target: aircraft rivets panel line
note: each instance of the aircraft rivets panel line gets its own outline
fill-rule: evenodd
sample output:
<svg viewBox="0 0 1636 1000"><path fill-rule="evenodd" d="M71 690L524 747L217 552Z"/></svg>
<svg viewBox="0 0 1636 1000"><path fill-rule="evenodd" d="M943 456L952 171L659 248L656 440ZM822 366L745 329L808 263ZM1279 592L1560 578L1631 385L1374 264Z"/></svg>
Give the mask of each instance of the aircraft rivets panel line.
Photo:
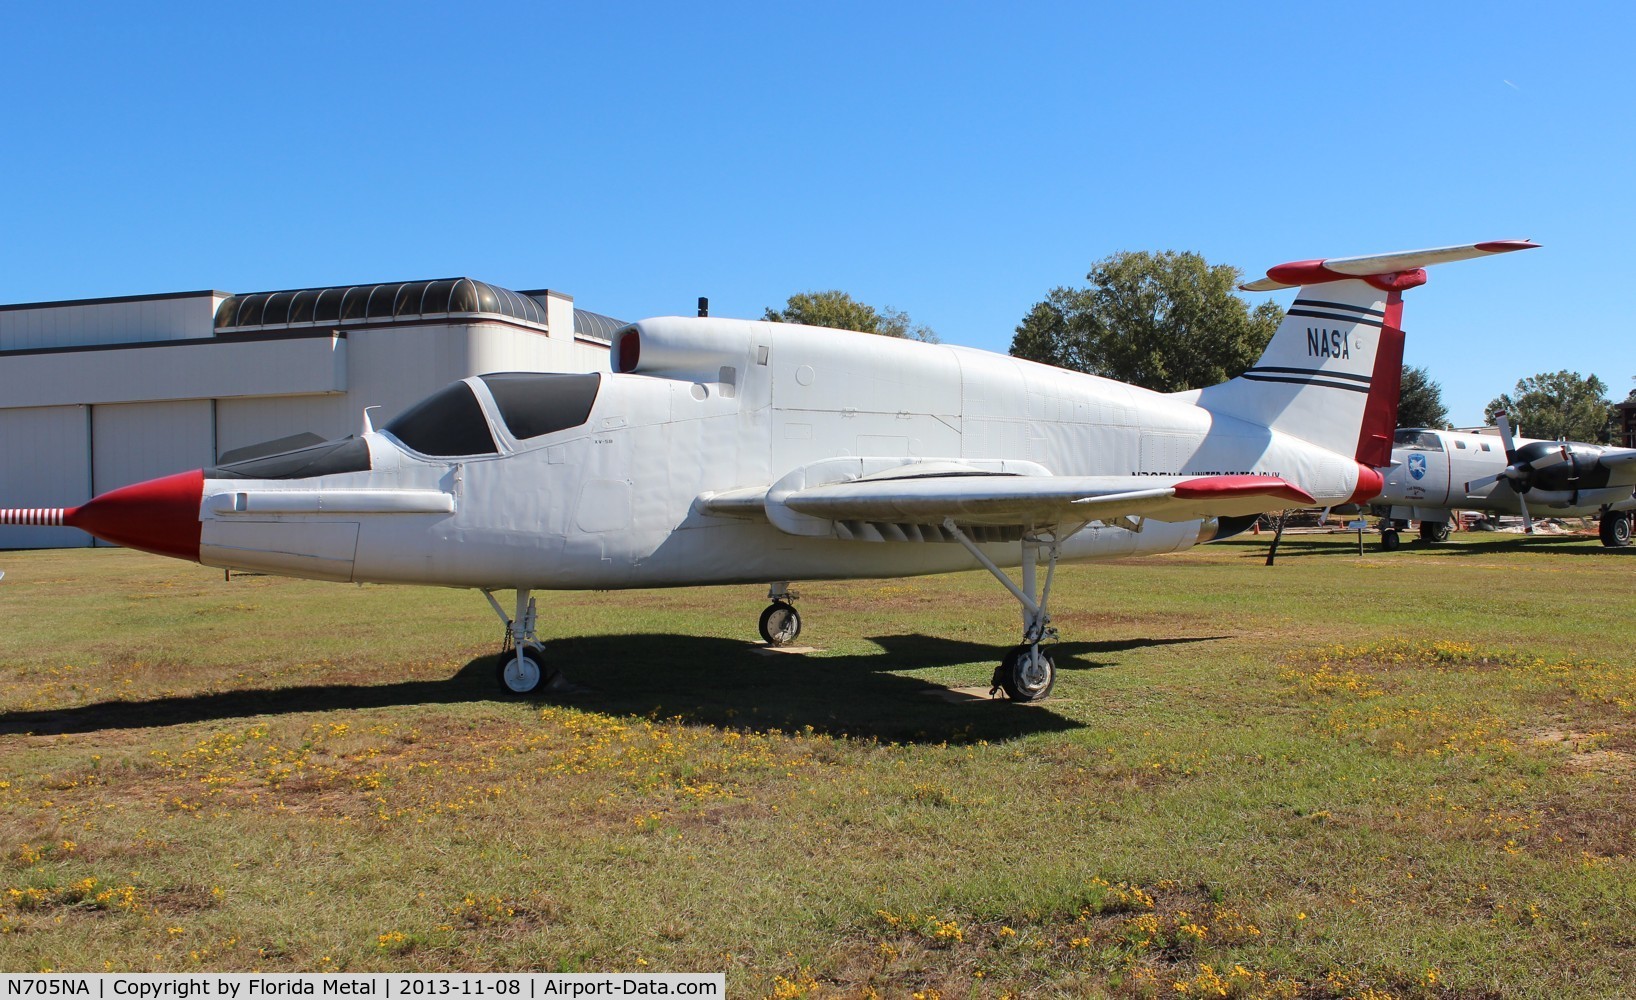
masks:
<svg viewBox="0 0 1636 1000"><path fill-rule="evenodd" d="M0 508L0 525L46 526L59 527L64 525L64 508Z"/></svg>

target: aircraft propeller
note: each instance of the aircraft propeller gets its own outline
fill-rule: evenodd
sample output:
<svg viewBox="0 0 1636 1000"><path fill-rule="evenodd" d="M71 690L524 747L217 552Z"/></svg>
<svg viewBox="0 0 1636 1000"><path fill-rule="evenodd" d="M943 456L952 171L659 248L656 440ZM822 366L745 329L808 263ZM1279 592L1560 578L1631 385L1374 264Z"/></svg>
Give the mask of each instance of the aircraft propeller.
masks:
<svg viewBox="0 0 1636 1000"><path fill-rule="evenodd" d="M1533 526L1525 495L1532 487L1539 474L1558 465L1573 461L1568 446L1564 443L1531 461L1519 461L1516 447L1507 416L1503 411L1495 415L1508 465L1499 473L1465 483L1467 492L1503 479L1517 496L1526 534L1533 534Z"/></svg>

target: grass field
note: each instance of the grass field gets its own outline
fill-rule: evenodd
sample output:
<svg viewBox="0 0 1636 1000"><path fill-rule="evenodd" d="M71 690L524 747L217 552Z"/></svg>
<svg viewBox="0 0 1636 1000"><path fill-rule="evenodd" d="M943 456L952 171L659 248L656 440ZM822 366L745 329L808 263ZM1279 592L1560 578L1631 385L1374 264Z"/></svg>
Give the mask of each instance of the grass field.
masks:
<svg viewBox="0 0 1636 1000"><path fill-rule="evenodd" d="M1636 979L1636 632L1636 554L1581 540L1484 535L1359 557L1354 536L1287 536L1276 567L1264 567L1265 536L1154 559L1065 568L1055 591L1059 678L1054 698L1036 707L939 695L983 685L1017 631L1015 603L985 575L800 586L810 655L760 655L750 643L764 598L754 587L540 596L546 649L585 690L531 703L494 697L499 625L478 594L243 577L115 549L0 554L0 970L725 970L733 996L1559 997L1624 995Z"/></svg>

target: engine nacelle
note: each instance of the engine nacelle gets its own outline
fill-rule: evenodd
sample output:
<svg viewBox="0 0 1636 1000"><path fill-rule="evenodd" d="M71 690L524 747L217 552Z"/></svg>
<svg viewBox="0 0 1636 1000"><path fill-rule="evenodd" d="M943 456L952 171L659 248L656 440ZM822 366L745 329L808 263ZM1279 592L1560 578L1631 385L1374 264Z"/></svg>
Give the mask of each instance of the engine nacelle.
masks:
<svg viewBox="0 0 1636 1000"><path fill-rule="evenodd" d="M655 375L706 382L733 381L733 376L722 369L741 371L753 363L767 364L771 338L763 323L714 323L678 317L659 317L630 325L615 332L611 347L611 358L615 372Z"/></svg>

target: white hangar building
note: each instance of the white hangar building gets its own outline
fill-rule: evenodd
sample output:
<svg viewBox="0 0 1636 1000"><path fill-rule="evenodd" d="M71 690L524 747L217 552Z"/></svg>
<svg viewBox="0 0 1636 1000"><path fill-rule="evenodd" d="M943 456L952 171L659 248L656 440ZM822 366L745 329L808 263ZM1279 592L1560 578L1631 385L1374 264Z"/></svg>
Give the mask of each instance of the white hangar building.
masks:
<svg viewBox="0 0 1636 1000"><path fill-rule="evenodd" d="M254 457L359 432L366 406L376 427L449 382L477 374L507 371L607 371L609 337L622 323L575 308L571 297L551 290L514 292L470 277L242 294L208 291L0 306L0 496L7 507L72 506L113 488L166 474ZM75 529L0 527L0 548L87 546L91 538Z"/></svg>

